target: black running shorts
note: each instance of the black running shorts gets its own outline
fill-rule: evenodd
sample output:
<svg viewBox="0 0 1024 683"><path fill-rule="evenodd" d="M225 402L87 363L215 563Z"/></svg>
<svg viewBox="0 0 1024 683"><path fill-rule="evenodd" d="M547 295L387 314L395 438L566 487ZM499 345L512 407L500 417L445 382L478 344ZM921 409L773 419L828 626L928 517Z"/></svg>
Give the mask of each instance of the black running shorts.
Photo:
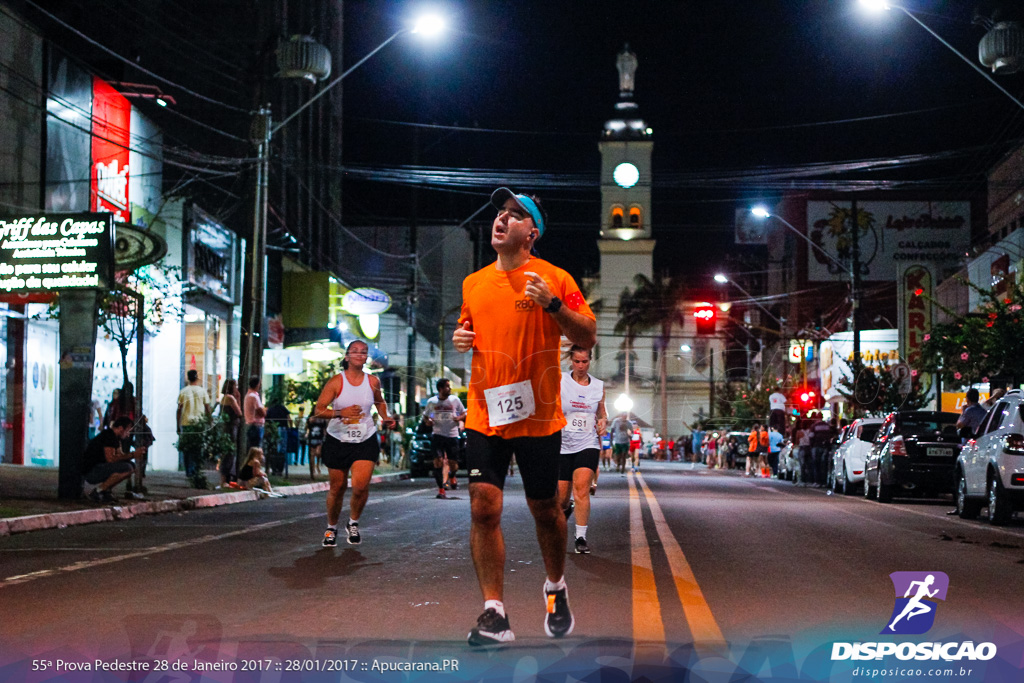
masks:
<svg viewBox="0 0 1024 683"><path fill-rule="evenodd" d="M457 461L459 453L459 439L456 437L449 437L437 434L433 434L431 438L435 456L438 458L446 456L450 461Z"/></svg>
<svg viewBox="0 0 1024 683"><path fill-rule="evenodd" d="M349 470L354 462L361 460L370 461L377 465L380 455L379 436L375 433L361 443L344 443L329 434L325 435L325 439L321 453L322 463L330 469Z"/></svg>
<svg viewBox="0 0 1024 683"><path fill-rule="evenodd" d="M505 439L498 436L486 436L473 430L467 430L467 460L470 483L488 483L503 488L513 454L518 464L527 499L544 500L552 498L556 495L558 480L558 461L561 444L561 430L544 437L520 437Z"/></svg>
<svg viewBox="0 0 1024 683"><path fill-rule="evenodd" d="M581 450L575 453L560 454L559 459L559 481L572 481L574 473L577 469L584 468L588 469L592 472L596 471L600 460L600 451L595 448Z"/></svg>

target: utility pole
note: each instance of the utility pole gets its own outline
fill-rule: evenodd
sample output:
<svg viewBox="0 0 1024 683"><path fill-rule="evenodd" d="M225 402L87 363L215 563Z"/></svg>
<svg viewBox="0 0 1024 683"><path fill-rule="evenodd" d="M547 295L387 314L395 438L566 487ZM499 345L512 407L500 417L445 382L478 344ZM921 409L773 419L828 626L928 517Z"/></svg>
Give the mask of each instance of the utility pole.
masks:
<svg viewBox="0 0 1024 683"><path fill-rule="evenodd" d="M418 189L414 187L412 191L409 236L410 265L411 269L407 313L407 376L406 413L407 418L413 418L416 413L416 306L418 302L418 265L417 246L418 232L417 228L418 218ZM412 160L414 165L419 164L419 128L413 130L413 141Z"/></svg>
<svg viewBox="0 0 1024 683"><path fill-rule="evenodd" d="M852 250L851 296L851 324L853 340L853 349L854 361L859 368L861 361L860 328L860 300L861 280L858 209L855 197L851 202Z"/></svg>
<svg viewBox="0 0 1024 683"><path fill-rule="evenodd" d="M709 418L713 418L715 411L715 382L714 377L715 373L714 360L714 347L709 343Z"/></svg>
<svg viewBox="0 0 1024 683"><path fill-rule="evenodd" d="M265 301L265 268L268 203L268 173L270 141L272 132L271 110L268 104L259 110L253 123L252 138L257 145L258 157L252 229L247 251L246 295L243 300L243 318L241 348L242 355L240 385L247 388L249 378L261 375L263 342L262 335Z"/></svg>

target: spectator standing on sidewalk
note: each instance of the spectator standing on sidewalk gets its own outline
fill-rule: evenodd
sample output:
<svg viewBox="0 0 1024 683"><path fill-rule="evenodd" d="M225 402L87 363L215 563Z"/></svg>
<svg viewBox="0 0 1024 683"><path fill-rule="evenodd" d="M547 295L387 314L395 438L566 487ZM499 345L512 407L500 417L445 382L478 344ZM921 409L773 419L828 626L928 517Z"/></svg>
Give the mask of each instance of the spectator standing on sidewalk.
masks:
<svg viewBox="0 0 1024 683"><path fill-rule="evenodd" d="M222 456L218 467L221 478L221 488L237 480L235 456L237 451L239 435L243 416L238 394L237 383L236 379L228 379L223 383L220 405L220 418L222 427L231 440L232 448Z"/></svg>
<svg viewBox="0 0 1024 683"><path fill-rule="evenodd" d="M760 425L755 423L748 437L748 444L745 471L744 476L751 476L751 472L757 473L757 463L756 461L758 452L760 437Z"/></svg>
<svg viewBox="0 0 1024 683"><path fill-rule="evenodd" d="M806 480L817 486L824 486L827 474L824 464L829 445L833 435L833 431L829 424L822 421L820 413L815 413L816 420L810 428L813 471L813 477L808 476Z"/></svg>
<svg viewBox="0 0 1024 683"><path fill-rule="evenodd" d="M784 438L776 426L772 426L768 435L769 445L769 456L768 454L769 465L773 476L777 476L779 469L779 458Z"/></svg>
<svg viewBox="0 0 1024 683"><path fill-rule="evenodd" d="M811 432L809 427L797 430L796 435L797 440L800 466L799 480L802 485L806 486L809 481L813 481L813 474L814 470L811 443Z"/></svg>
<svg viewBox="0 0 1024 683"><path fill-rule="evenodd" d="M974 438L987 412L979 403L979 393L977 389L972 387L966 392L965 403L960 416L957 421L956 426L960 433L962 444Z"/></svg>
<svg viewBox="0 0 1024 683"><path fill-rule="evenodd" d="M298 440L298 453L295 464L300 465L305 465L308 453L308 444L306 434L308 419L305 414L305 405L300 405L298 409L298 415L294 422Z"/></svg>
<svg viewBox="0 0 1024 683"><path fill-rule="evenodd" d="M179 394L177 402L177 433L181 435L185 427L191 425L194 421L200 420L211 412L211 408L206 390L198 382L198 372L191 368L186 374L187 384ZM199 465L203 457L202 453L179 451L180 455L179 468L183 468L189 477Z"/></svg>
<svg viewBox="0 0 1024 683"><path fill-rule="evenodd" d="M262 443L267 412L263 404L261 394L261 379L257 376L249 378L249 388L245 396L243 404L243 411L246 427L246 437L245 444L246 452L251 448L262 448Z"/></svg>

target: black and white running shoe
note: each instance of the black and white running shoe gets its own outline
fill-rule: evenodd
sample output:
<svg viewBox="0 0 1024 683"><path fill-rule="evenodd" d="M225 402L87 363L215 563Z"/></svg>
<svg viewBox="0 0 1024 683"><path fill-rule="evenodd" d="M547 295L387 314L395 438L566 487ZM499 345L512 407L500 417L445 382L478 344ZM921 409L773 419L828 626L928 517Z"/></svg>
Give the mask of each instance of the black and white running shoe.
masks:
<svg viewBox="0 0 1024 683"><path fill-rule="evenodd" d="M358 523L346 523L347 539L347 543L353 545L359 545L361 542Z"/></svg>
<svg viewBox="0 0 1024 683"><path fill-rule="evenodd" d="M585 538L577 537L575 540L575 552L578 554L590 554L590 549Z"/></svg>
<svg viewBox="0 0 1024 683"><path fill-rule="evenodd" d="M493 608L488 608L478 617L477 626L468 633L468 644L476 646L494 645L514 641L515 637L508 620L507 616L502 616Z"/></svg>
<svg viewBox="0 0 1024 683"><path fill-rule="evenodd" d="M544 625L545 633L550 637L558 638L570 634L574 627L574 618L569 607L566 588L553 591L545 591L546 613Z"/></svg>
<svg viewBox="0 0 1024 683"><path fill-rule="evenodd" d="M328 528L325 532L322 544L323 547L335 547L337 543L337 533L335 529Z"/></svg>

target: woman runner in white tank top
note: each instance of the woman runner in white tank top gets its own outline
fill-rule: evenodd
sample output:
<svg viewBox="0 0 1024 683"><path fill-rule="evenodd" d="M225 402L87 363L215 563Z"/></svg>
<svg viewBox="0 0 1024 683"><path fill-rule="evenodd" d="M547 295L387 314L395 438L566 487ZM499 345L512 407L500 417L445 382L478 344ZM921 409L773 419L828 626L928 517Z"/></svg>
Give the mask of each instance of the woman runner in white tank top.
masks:
<svg viewBox="0 0 1024 683"><path fill-rule="evenodd" d="M349 344L342 365L343 371L329 380L322 391L312 416L329 420L321 453L322 463L328 467L330 487L327 496L328 527L321 545L328 547L336 546L337 528L348 478L351 471L352 487L349 521L346 525L346 539L349 544L359 544L361 540L358 521L368 498L368 488L374 467L379 459L380 449L371 409L376 407L383 426L393 424L394 420L389 417L378 378L363 371L368 353L368 344L357 339Z"/></svg>
<svg viewBox="0 0 1024 683"><path fill-rule="evenodd" d="M562 441L559 468L559 498L567 518L573 513L573 498L575 502L576 525L575 534L575 551L579 554L589 554L590 550L586 538L590 509L590 497L593 485L596 489L596 476L600 454L600 438L606 430L607 420L603 382L591 376L588 372L593 351L574 345L570 351L571 373L562 373L561 388L561 406L567 422L562 431Z"/></svg>

